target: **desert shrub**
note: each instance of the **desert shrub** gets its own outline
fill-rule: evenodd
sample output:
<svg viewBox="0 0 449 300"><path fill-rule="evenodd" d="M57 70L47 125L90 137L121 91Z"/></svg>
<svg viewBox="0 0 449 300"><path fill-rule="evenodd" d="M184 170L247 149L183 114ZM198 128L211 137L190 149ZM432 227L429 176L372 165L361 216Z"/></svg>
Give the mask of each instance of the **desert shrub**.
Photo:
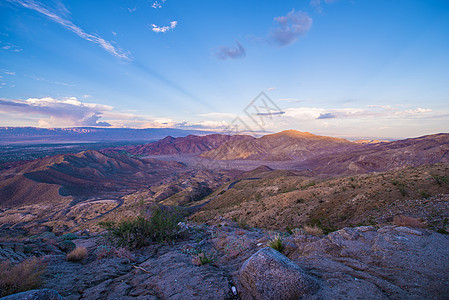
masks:
<svg viewBox="0 0 449 300"><path fill-rule="evenodd" d="M88 253L86 248L84 247L77 247L66 255L66 258L68 261L77 262L81 261L87 258L88 257Z"/></svg>
<svg viewBox="0 0 449 300"><path fill-rule="evenodd" d="M398 215L393 218L393 224L397 226L404 226L418 228L424 228L426 227L426 223L416 218L406 216L402 215Z"/></svg>
<svg viewBox="0 0 449 300"><path fill-rule="evenodd" d="M61 250L67 253L70 252L76 248L76 247L75 243L70 240L64 240L58 244L57 245Z"/></svg>
<svg viewBox="0 0 449 300"><path fill-rule="evenodd" d="M423 198L427 199L431 197L431 194L425 191L421 191L420 193Z"/></svg>
<svg viewBox="0 0 449 300"><path fill-rule="evenodd" d="M60 237L64 240L73 240L78 238L78 236L76 234L72 233L68 233L63 235Z"/></svg>
<svg viewBox="0 0 449 300"><path fill-rule="evenodd" d="M435 180L437 184L441 186L444 183L449 183L449 179L448 177L435 175L431 175L434 180Z"/></svg>
<svg viewBox="0 0 449 300"><path fill-rule="evenodd" d="M312 226L305 225L303 228L304 233L310 235L316 236L319 237L323 235L324 233L322 229L316 225Z"/></svg>
<svg viewBox="0 0 449 300"><path fill-rule="evenodd" d="M0 297L33 289L39 288L42 283L42 276L46 269L46 265L41 262L38 258L34 257L23 261L17 264L13 264L9 261L4 261L0 263Z"/></svg>
<svg viewBox="0 0 449 300"><path fill-rule="evenodd" d="M149 241L161 242L175 240L179 235L180 229L178 223L183 219L177 212L156 207L149 218L142 216L121 221L120 223L106 222L100 223L99 225L108 230L110 241L118 247L126 247L131 249L136 248L140 248L148 244Z"/></svg>
<svg viewBox="0 0 449 300"><path fill-rule="evenodd" d="M400 183L399 186L399 190L402 196L406 196L408 193L407 188L405 183Z"/></svg>
<svg viewBox="0 0 449 300"><path fill-rule="evenodd" d="M285 246L284 246L282 237L278 234L279 235L275 235L268 243L268 246L280 252L282 252L283 251Z"/></svg>
<svg viewBox="0 0 449 300"><path fill-rule="evenodd" d="M207 254L203 252L199 252L192 260L192 263L198 266L204 265L213 262L213 260L212 256L207 256Z"/></svg>

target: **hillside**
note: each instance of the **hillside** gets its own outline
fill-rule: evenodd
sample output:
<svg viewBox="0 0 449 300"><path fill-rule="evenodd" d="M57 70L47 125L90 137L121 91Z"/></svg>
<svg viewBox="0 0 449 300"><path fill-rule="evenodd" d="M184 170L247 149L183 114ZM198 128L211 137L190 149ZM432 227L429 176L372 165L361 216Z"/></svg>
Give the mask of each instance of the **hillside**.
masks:
<svg viewBox="0 0 449 300"><path fill-rule="evenodd" d="M202 157L211 159L224 160L231 160L242 159L268 161L280 161L301 160L321 154L332 153L350 148L358 147L359 145L344 139L321 136L316 135L306 132L301 132L293 130L290 130L264 136L263 137L250 140L240 140L230 141L222 145L217 148L201 154Z"/></svg>
<svg viewBox="0 0 449 300"><path fill-rule="evenodd" d="M338 177L322 180L310 177L298 176L290 172L281 174L279 170L260 169L242 174L240 178L249 178L245 180L241 180L229 188L228 184L218 189L205 200L205 206L192 217L200 223L223 217L248 226L278 230L286 230L286 228L297 228L307 225L317 225L326 230L340 229L348 226L373 225L380 226L392 224L395 217L402 215L419 219L429 226L438 229L445 228L449 223L449 163L441 163L434 165L426 165L385 172L344 177Z"/></svg>
<svg viewBox="0 0 449 300"><path fill-rule="evenodd" d="M127 146L112 148L107 148L100 151L103 153L110 154L125 152L132 155L167 155L190 154L198 154L214 149L227 142L240 141L246 142L254 139L253 137L241 135L237 135L233 136L216 134L201 136L191 135L184 137L179 137L177 138L170 136L165 137L165 138L155 142L147 144Z"/></svg>
<svg viewBox="0 0 449 300"><path fill-rule="evenodd" d="M312 170L314 175L323 175L328 176L342 174L360 174L377 171L384 171L411 166L416 166L430 164L434 164L440 162L449 162L449 134L445 133L430 135L421 137L395 141L394 142L364 145L359 147L336 151L333 153L310 158L295 165L297 169L308 169Z"/></svg>

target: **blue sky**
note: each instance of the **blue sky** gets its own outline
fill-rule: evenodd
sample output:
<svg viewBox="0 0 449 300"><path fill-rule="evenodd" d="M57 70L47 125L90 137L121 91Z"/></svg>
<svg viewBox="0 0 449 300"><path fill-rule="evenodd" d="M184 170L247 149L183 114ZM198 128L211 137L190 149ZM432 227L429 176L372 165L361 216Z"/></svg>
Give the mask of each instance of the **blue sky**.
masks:
<svg viewBox="0 0 449 300"><path fill-rule="evenodd" d="M5 0L0 3L0 126L34 126L49 127L102 126L143 128L158 127L209 129L221 131L251 131L264 130L270 132L291 129L347 138L402 138L449 131L449 1L388 0L384 1L341 0L275 1L187 1L177 0L155 1L69 1ZM272 115L263 112L266 108L259 99L252 101L262 91L273 101L268 102Z"/></svg>

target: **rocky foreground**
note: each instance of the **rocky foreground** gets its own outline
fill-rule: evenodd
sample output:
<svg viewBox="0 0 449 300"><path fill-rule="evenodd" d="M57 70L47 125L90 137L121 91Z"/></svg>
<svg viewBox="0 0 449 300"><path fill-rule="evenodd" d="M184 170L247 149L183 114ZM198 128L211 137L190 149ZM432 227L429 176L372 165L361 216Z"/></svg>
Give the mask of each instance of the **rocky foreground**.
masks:
<svg viewBox="0 0 449 300"><path fill-rule="evenodd" d="M133 252L109 246L102 235L90 236L85 232L72 237L75 246L87 248L88 256L80 262L67 261L65 252L71 243L50 233L18 242L0 242L0 260L8 259L18 261L33 255L41 256L47 266L43 288L55 290L65 299L296 299L300 298L307 299L449 299L449 236L426 230L406 227L388 226L377 228L369 226L342 229L322 237L317 237L298 233L283 237L284 249L281 253L266 246L275 233L256 229L241 229L233 222L223 220L219 225L184 225L184 238L170 244L154 244Z"/></svg>

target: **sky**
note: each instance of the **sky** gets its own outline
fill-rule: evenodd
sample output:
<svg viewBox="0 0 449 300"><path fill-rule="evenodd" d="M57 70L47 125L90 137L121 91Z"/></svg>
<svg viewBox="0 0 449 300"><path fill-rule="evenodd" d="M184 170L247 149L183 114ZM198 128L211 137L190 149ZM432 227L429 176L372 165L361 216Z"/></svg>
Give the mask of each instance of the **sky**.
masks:
<svg viewBox="0 0 449 300"><path fill-rule="evenodd" d="M208 130L230 133L249 132L274 132L291 129L324 135L354 139L361 138L399 139L449 131L449 1L393 0L298 0L292 1L238 0L122 0L109 1L53 0L0 0L0 126L72 127L85 126L141 128L161 127Z"/></svg>

